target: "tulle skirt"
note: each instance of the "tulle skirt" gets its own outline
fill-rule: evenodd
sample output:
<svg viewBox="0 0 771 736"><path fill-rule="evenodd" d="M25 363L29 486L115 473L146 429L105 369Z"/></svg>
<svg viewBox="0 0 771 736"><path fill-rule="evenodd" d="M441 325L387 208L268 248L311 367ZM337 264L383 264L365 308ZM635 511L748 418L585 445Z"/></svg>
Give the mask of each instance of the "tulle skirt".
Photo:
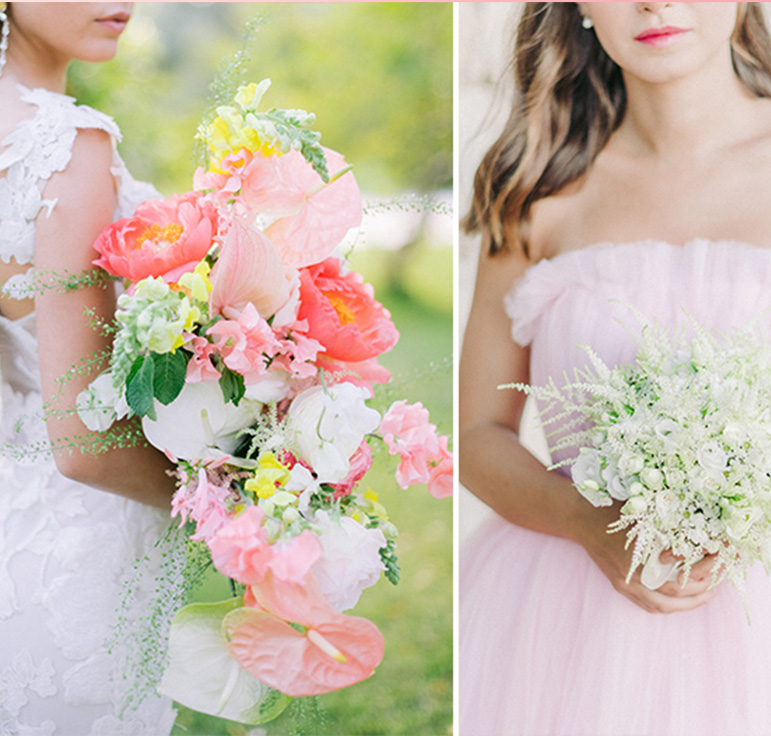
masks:
<svg viewBox="0 0 771 736"><path fill-rule="evenodd" d="M751 619L749 623L739 593L729 584L722 584L715 598L696 610L668 615L647 613L616 592L579 544L518 528L494 515L462 549L460 576L460 736L486 736L524 734L531 736L689 736L768 736L771 732L771 584L761 565L753 568L747 576L746 597Z"/></svg>

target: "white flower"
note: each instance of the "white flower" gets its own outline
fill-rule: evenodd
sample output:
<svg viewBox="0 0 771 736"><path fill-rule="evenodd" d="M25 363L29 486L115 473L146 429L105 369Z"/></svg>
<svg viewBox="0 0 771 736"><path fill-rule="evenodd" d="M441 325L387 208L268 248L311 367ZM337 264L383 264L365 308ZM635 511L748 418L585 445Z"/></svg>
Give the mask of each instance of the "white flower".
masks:
<svg viewBox="0 0 771 736"><path fill-rule="evenodd" d="M350 609L356 605L363 589L374 585L378 580L381 572L385 568L378 551L387 544L385 538L380 529L367 529L349 517L342 517L335 521L326 511L318 510L314 520L321 532L320 540L323 548L323 555L313 566L313 571L322 593L330 604L339 611Z"/></svg>
<svg viewBox="0 0 771 736"><path fill-rule="evenodd" d="M274 402L279 402L287 396L291 388L291 377L289 373L283 370L273 370L257 381L246 386L244 397L246 399L263 403Z"/></svg>
<svg viewBox="0 0 771 736"><path fill-rule="evenodd" d="M343 479L349 472L351 458L366 434L375 431L380 422L379 412L366 406L365 401L369 396L367 389L346 382L328 387L317 386L302 392L293 400L287 415L288 434L293 437L298 456L312 467L320 482L334 483Z"/></svg>
<svg viewBox="0 0 771 736"><path fill-rule="evenodd" d="M79 393L76 400L76 409L81 420L90 431L104 432L109 429L116 420L125 417L128 413L128 406L124 398L113 385L112 372L106 371L101 374L84 390Z"/></svg>
<svg viewBox="0 0 771 736"><path fill-rule="evenodd" d="M723 471L727 468L727 456L725 452L718 443L713 441L701 446L697 451L697 456L698 462L704 469Z"/></svg>
<svg viewBox="0 0 771 736"><path fill-rule="evenodd" d="M286 490L295 492L300 491L298 502L298 509L300 513L304 515L308 509L311 497L320 491L320 483L309 470L297 462L292 468L290 472L290 479L285 485Z"/></svg>
<svg viewBox="0 0 771 736"><path fill-rule="evenodd" d="M238 433L253 423L260 412L262 405L242 398L238 407L231 403L225 403L219 384L214 381L203 381L196 383L185 383L180 395L166 407L156 400L154 404L157 420L151 420L147 415L141 420L144 433L151 445L179 459L189 460L216 457L235 452L239 442Z"/></svg>
<svg viewBox="0 0 771 736"><path fill-rule="evenodd" d="M658 515L664 525L669 526L675 521L678 508L678 497L672 490L662 490L655 494L655 504Z"/></svg>
<svg viewBox="0 0 771 736"><path fill-rule="evenodd" d="M659 469L653 468L645 468L641 471L640 476L643 484L652 490L657 490L663 487L664 476Z"/></svg>
<svg viewBox="0 0 771 736"><path fill-rule="evenodd" d="M730 506L725 510L724 517L726 532L733 540L740 541L746 536L750 529L762 516L761 512L755 507L739 508L734 506Z"/></svg>
<svg viewBox="0 0 771 736"><path fill-rule="evenodd" d="M602 475L607 490L614 499L621 500L627 500L630 494L624 484L623 479L619 471L619 463L612 459L610 459L605 467L602 471Z"/></svg>
<svg viewBox="0 0 771 736"><path fill-rule="evenodd" d="M594 507L612 505L612 500L607 492L601 487L603 483L601 468L598 451L587 448L581 448L579 455L572 467L572 478L577 488Z"/></svg>

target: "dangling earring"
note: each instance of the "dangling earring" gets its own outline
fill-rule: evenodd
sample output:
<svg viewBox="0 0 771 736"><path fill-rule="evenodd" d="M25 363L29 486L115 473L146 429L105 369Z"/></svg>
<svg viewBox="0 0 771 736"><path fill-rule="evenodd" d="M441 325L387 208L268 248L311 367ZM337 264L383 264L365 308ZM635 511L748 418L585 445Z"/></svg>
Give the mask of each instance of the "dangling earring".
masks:
<svg viewBox="0 0 771 736"><path fill-rule="evenodd" d="M3 25L2 30L2 34L0 37L0 75L1 75L6 62L6 53L8 45L9 29L10 24L7 11L7 2L3 2L0 6L0 21Z"/></svg>
<svg viewBox="0 0 771 736"><path fill-rule="evenodd" d="M581 22L582 27L587 30L592 29L594 25L592 19L588 16L583 16Z"/></svg>

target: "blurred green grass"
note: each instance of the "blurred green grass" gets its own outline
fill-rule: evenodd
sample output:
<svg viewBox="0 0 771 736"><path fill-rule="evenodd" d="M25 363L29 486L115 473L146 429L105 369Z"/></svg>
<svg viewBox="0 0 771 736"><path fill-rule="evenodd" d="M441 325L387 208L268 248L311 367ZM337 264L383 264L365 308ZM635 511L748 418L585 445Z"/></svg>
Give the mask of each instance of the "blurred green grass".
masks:
<svg viewBox="0 0 771 736"><path fill-rule="evenodd" d="M399 530L398 551L402 574L398 587L384 580L364 592L358 606L349 613L371 619L381 630L387 643L384 660L370 680L317 699L321 716L299 717L292 708L274 722L262 727L250 727L181 709L172 735L286 736L299 733L322 736L446 736L452 729L452 499L433 499L423 485L403 492L392 478L397 463L384 452L378 452L365 484L377 492ZM445 291L452 282L451 249L418 249L418 255L407 265L407 286L395 292L384 291L385 273L381 263L389 254L368 249L355 253L351 264L375 285L376 297L388 307L401 334L399 344L380 360L393 373L389 401L398 398L423 401L442 434L452 431L452 310L444 293L433 299L428 283L443 282ZM213 600L230 596L221 579L203 588L199 598Z"/></svg>

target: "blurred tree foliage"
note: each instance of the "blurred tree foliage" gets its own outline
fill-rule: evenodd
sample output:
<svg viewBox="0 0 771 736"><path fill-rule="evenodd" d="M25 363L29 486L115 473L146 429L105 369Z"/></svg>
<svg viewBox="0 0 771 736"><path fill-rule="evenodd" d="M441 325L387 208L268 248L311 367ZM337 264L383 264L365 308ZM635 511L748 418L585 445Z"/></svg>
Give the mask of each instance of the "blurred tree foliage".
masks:
<svg viewBox="0 0 771 736"><path fill-rule="evenodd" d="M135 176L151 181L165 194L190 188L193 168L193 137L209 97L209 86L223 59L239 49L244 24L259 14L263 22L248 49L251 60L244 68L245 77L254 82L269 76L274 82L263 103L269 107L299 107L316 113L323 144L341 151L354 166L362 189L383 197L403 191L425 192L452 186L452 11L450 3L138 3L116 59L104 65L75 64L70 77L70 92L80 100L115 117L125 136L120 150Z"/></svg>

